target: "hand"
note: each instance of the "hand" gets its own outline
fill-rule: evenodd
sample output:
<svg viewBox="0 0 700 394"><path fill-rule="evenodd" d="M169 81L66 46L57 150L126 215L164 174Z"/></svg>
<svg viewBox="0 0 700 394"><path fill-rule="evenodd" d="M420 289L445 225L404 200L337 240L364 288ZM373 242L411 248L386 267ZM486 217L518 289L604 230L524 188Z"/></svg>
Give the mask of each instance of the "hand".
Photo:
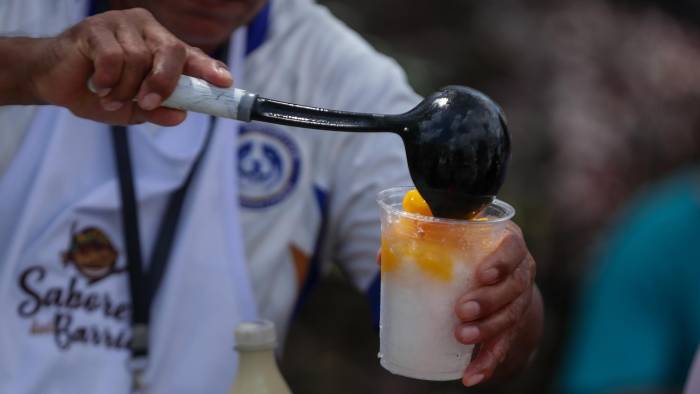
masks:
<svg viewBox="0 0 700 394"><path fill-rule="evenodd" d="M460 298L455 307L456 314L462 323L455 330L456 339L465 344L480 344L479 351L468 367L463 376L464 386L472 386L491 378L496 370L514 360L521 365L525 363L536 346L542 329L542 310L540 296L534 284L536 265L526 246L521 230L514 223L509 222L505 235L497 248L477 266L475 278L476 286Z"/></svg>
<svg viewBox="0 0 700 394"><path fill-rule="evenodd" d="M182 42L160 25L148 11L138 8L121 11L111 11L90 17L54 38L35 40L36 52L40 58L32 72L31 82L36 99L41 102L66 107L78 116L114 124L133 124L147 121L167 126L178 124L184 120L185 112L161 107L161 102L172 94L181 73L204 79L215 85L222 87L232 86L232 78L225 64L210 58L200 50ZM89 92L86 84L90 77L99 94Z"/></svg>

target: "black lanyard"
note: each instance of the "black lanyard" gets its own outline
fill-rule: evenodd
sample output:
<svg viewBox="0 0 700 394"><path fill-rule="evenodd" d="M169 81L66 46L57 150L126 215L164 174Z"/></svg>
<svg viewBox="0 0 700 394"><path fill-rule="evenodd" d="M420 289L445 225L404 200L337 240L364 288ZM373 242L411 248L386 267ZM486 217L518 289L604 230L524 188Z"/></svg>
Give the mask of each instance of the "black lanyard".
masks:
<svg viewBox="0 0 700 394"><path fill-rule="evenodd" d="M133 393L146 392L143 376L147 363L149 351L149 330L151 306L167 267L183 205L188 189L204 155L209 145L216 123L216 117L210 117L208 129L204 144L182 185L171 194L164 214L161 219L154 248L150 259L149 270L145 272L141 252L138 208L129 145L129 132L125 126L112 126L113 145L119 179L122 210L123 232L126 250L130 294L132 307L131 314L132 336L130 347L131 357L129 366L132 373L132 389Z"/></svg>

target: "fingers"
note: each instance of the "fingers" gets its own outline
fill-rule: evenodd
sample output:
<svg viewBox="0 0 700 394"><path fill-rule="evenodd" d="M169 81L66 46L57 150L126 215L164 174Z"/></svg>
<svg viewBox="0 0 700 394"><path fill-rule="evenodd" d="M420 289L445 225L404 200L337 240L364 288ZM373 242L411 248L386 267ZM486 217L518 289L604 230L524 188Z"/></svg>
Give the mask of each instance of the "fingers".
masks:
<svg viewBox="0 0 700 394"><path fill-rule="evenodd" d="M142 82L151 68L152 56L150 50L146 45L139 31L130 25L120 25L115 34L117 40L121 46L124 58L123 62L124 64L121 76L117 84L113 86L110 93L102 99L106 102L124 103L133 99L140 88Z"/></svg>
<svg viewBox="0 0 700 394"><path fill-rule="evenodd" d="M517 334L522 327L523 320L532 302L534 289L533 285L536 273L536 265L526 246L522 233L518 226L511 222L507 227L505 235L495 250L481 262L477 269L477 286L459 299L455 307L455 312L462 323L455 328L455 337L460 343L480 345L480 350L465 372L462 382L467 386L472 386L490 378L496 368L506 357Z"/></svg>
<svg viewBox="0 0 700 394"><path fill-rule="evenodd" d="M86 40L87 47L85 55L93 61L94 67L94 72L92 77L92 81L100 97L105 97L120 80L124 63L124 56L122 48L112 31L102 26L96 26Z"/></svg>
<svg viewBox="0 0 700 394"><path fill-rule="evenodd" d="M226 64L211 58L197 48L189 47L187 53L187 57L184 69L184 74L205 80L217 86L225 88L230 87L233 83L233 79L226 65Z"/></svg>
<svg viewBox="0 0 700 394"><path fill-rule="evenodd" d="M523 294L528 293L534 281L534 274L530 260L532 260L531 256L527 255L525 259L520 262L515 270L510 274L508 278L494 285L489 286L479 287L465 294L460 298L455 306L455 311L460 320L464 322L471 322L493 314L510 304Z"/></svg>
<svg viewBox="0 0 700 394"><path fill-rule="evenodd" d="M112 124L138 124L148 122L165 126L174 126L185 120L186 116L186 112L178 110L163 107L159 107L151 111L146 111L139 107L137 103L133 102L127 102L123 107L115 111L109 112L109 117L103 117L102 121ZM86 117L81 112L76 115Z"/></svg>
<svg viewBox="0 0 700 394"><path fill-rule="evenodd" d="M142 111L145 116L145 121L156 124L164 126L174 126L184 121L186 117L186 112L179 110L162 107L158 107L151 111L146 111L142 109L137 107L137 113Z"/></svg>
<svg viewBox="0 0 700 394"><path fill-rule="evenodd" d="M532 290L521 294L512 302L503 308L492 314L488 315L482 319L471 321L458 325L455 331L455 336L457 340L465 344L473 344L485 342L500 335L504 332L513 331L521 321L529 306L532 298Z"/></svg>
<svg viewBox="0 0 700 394"><path fill-rule="evenodd" d="M123 107L133 99L139 90L143 80L151 68L153 55L143 39L142 30L143 24L148 22L144 15L151 15L145 10L132 9L125 11L111 11L92 18L86 29L88 33L86 39L87 47L86 56L93 61L94 69L92 77L92 82L101 98L100 102L104 110L114 112L124 109L126 113L132 110ZM151 23L157 23L154 19Z"/></svg>
<svg viewBox="0 0 700 394"><path fill-rule="evenodd" d="M231 85L233 80L225 64L211 58L198 49L188 46L174 36L159 24L148 11L141 9L132 9L124 11L113 11L96 16L88 26L87 57L93 61L94 71L92 82L97 90L103 110L122 113L121 110L141 116L146 114L131 109L129 103L135 98L143 111L152 111L159 107L164 99L170 96L175 89L179 78L183 73L204 79L218 86L227 87ZM149 116L166 123L181 119L183 115L176 112L159 111Z"/></svg>
<svg viewBox="0 0 700 394"><path fill-rule="evenodd" d="M513 272L521 261L529 254L521 231L518 226L511 222L505 230L505 234L499 245L491 255L487 256L477 269L477 280L483 285L490 285L498 282L502 280Z"/></svg>
<svg viewBox="0 0 700 394"><path fill-rule="evenodd" d="M514 334L509 331L481 345L479 352L476 358L472 360L465 372L462 380L464 385L468 387L473 386L481 382L489 379L493 374L496 369L505 359L512 344L514 339Z"/></svg>
<svg viewBox="0 0 700 394"><path fill-rule="evenodd" d="M163 100L171 95L177 85L178 80L183 71L186 54L186 48L184 44L174 40L167 43L160 45L155 49L152 68L149 74L143 83L137 97L140 107L146 110L152 110L160 106Z"/></svg>

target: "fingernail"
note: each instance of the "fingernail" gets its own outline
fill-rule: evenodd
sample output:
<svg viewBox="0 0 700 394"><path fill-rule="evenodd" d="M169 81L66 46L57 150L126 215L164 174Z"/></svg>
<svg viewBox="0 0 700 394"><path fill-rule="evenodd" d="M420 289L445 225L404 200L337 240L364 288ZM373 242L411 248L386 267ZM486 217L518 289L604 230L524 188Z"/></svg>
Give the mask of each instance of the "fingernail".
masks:
<svg viewBox="0 0 700 394"><path fill-rule="evenodd" d="M111 91L111 88L103 88L97 90L96 93L99 97L104 97L108 95Z"/></svg>
<svg viewBox="0 0 700 394"><path fill-rule="evenodd" d="M148 111L153 110L159 106L162 100L160 95L156 93L149 93L140 100L139 104L141 108Z"/></svg>
<svg viewBox="0 0 700 394"><path fill-rule="evenodd" d="M226 77L227 78L232 78L232 76L229 69L225 66L219 65L216 66L216 71L222 76Z"/></svg>
<svg viewBox="0 0 700 394"><path fill-rule="evenodd" d="M229 73L229 69L228 68L225 64L218 63L217 62L216 67L217 72L224 74L228 74Z"/></svg>
<svg viewBox="0 0 700 394"><path fill-rule="evenodd" d="M470 387L476 385L482 381L484 377L484 375L482 374L479 374L472 376L466 380L465 386Z"/></svg>
<svg viewBox="0 0 700 394"><path fill-rule="evenodd" d="M102 107L107 111L113 112L118 110L123 107L124 103L120 101L106 100L102 100L101 103Z"/></svg>
<svg viewBox="0 0 700 394"><path fill-rule="evenodd" d="M479 330L477 327L473 326L465 326L467 327L462 327L460 330L460 336L462 340L462 341L469 342L474 340L478 338L479 334Z"/></svg>
<svg viewBox="0 0 700 394"><path fill-rule="evenodd" d="M461 310L462 318L467 319L472 319L477 317L480 311L480 305L475 301L470 301L461 305Z"/></svg>
<svg viewBox="0 0 700 394"><path fill-rule="evenodd" d="M489 283L495 282L498 279L499 275L499 271L494 268L490 268L483 272L482 278L484 282Z"/></svg>

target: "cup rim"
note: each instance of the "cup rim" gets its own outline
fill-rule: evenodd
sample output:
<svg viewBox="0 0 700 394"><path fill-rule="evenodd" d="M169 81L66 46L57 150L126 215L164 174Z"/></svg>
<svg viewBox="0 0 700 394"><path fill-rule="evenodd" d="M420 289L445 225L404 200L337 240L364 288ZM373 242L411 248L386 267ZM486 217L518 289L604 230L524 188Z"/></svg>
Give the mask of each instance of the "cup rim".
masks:
<svg viewBox="0 0 700 394"><path fill-rule="evenodd" d="M451 224L472 225L478 225L502 223L511 220L515 215L515 208L509 204L496 198L488 205L497 207L505 213L502 217L496 217L485 220L456 219L427 216L416 213L408 212L390 205L385 201L388 197L402 191L404 196L410 190L415 189L415 186L399 186L382 190L377 194L376 201L381 208L393 214L424 222Z"/></svg>

